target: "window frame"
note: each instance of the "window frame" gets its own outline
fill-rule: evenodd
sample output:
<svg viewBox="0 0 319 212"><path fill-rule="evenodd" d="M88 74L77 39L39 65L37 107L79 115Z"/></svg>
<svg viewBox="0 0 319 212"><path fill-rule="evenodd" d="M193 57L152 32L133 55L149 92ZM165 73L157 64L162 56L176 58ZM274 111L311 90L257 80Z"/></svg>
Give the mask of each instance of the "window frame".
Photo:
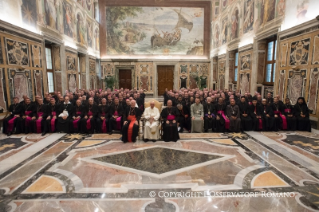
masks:
<svg viewBox="0 0 319 212"><path fill-rule="evenodd" d="M51 57L52 69L48 69L47 66L47 60L46 58L46 64L45 62L46 69L47 85L48 85L47 90L48 88L48 93L49 93L53 94L55 89L55 79L54 68L52 54L52 46L50 45L45 45L45 59L46 57L47 59L46 51L47 48L50 49L51 53ZM51 73L52 73L53 79L53 92L49 92L49 83L48 72Z"/></svg>
<svg viewBox="0 0 319 212"><path fill-rule="evenodd" d="M273 86L275 82L273 81L275 73L277 63L275 56L277 56L276 49L277 51L277 45L275 44L278 44L277 39L277 37L273 37L275 38L269 39L266 42L265 62L264 73L264 80L263 84L266 85ZM272 56L272 60L268 61L268 46L270 42L274 42ZM266 78L267 76L267 67L270 63L272 65L271 74L271 82L267 82ZM276 65L274 65L275 63Z"/></svg>

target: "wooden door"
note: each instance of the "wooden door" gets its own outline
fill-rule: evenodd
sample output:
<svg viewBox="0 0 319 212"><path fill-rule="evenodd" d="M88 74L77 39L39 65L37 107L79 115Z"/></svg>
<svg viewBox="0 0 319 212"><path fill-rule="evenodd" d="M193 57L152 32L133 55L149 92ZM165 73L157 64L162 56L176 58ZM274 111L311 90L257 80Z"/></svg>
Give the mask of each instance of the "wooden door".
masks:
<svg viewBox="0 0 319 212"><path fill-rule="evenodd" d="M120 69L119 72L119 88L130 89L132 89L132 85L131 70L129 69Z"/></svg>
<svg viewBox="0 0 319 212"><path fill-rule="evenodd" d="M166 87L168 90L172 90L173 89L174 81L174 66L157 66L158 78L158 95L161 96L164 94Z"/></svg>

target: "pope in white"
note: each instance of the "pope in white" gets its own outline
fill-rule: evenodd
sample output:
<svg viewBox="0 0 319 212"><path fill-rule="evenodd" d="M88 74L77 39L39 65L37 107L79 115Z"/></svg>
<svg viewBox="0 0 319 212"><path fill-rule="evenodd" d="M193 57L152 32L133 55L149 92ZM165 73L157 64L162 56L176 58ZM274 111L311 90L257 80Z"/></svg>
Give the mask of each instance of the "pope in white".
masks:
<svg viewBox="0 0 319 212"><path fill-rule="evenodd" d="M146 121L145 125L144 134L144 140L146 141L150 140L157 141L155 140L159 139L159 130L158 130L160 114L158 108L155 107L155 104L153 100L151 103L150 101L150 107L147 107L144 112L144 117Z"/></svg>

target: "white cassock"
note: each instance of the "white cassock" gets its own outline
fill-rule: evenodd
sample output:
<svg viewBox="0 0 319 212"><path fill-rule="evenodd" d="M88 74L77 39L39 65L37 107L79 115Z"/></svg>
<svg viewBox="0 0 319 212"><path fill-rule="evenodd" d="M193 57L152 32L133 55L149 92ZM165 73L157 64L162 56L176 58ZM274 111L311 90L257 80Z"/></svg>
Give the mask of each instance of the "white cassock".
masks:
<svg viewBox="0 0 319 212"><path fill-rule="evenodd" d="M144 139L156 140L159 139L159 128L158 130L160 114L158 108L154 107L153 110L151 107L147 107L144 112L144 117L146 121L144 132ZM154 120L151 124L149 120L151 116L152 118L153 116Z"/></svg>

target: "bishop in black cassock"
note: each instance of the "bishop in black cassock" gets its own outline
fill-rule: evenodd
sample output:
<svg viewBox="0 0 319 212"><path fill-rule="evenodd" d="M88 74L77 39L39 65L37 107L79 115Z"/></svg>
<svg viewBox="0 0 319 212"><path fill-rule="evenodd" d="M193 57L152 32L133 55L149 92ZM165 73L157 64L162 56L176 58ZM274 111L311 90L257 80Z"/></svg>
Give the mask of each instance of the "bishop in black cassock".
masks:
<svg viewBox="0 0 319 212"><path fill-rule="evenodd" d="M167 103L167 107L162 110L161 115L161 116L163 120L163 140L166 142L172 141L176 142L179 138L178 127L177 129L177 124L179 113L178 109L177 108L172 106L172 100L168 100Z"/></svg>

